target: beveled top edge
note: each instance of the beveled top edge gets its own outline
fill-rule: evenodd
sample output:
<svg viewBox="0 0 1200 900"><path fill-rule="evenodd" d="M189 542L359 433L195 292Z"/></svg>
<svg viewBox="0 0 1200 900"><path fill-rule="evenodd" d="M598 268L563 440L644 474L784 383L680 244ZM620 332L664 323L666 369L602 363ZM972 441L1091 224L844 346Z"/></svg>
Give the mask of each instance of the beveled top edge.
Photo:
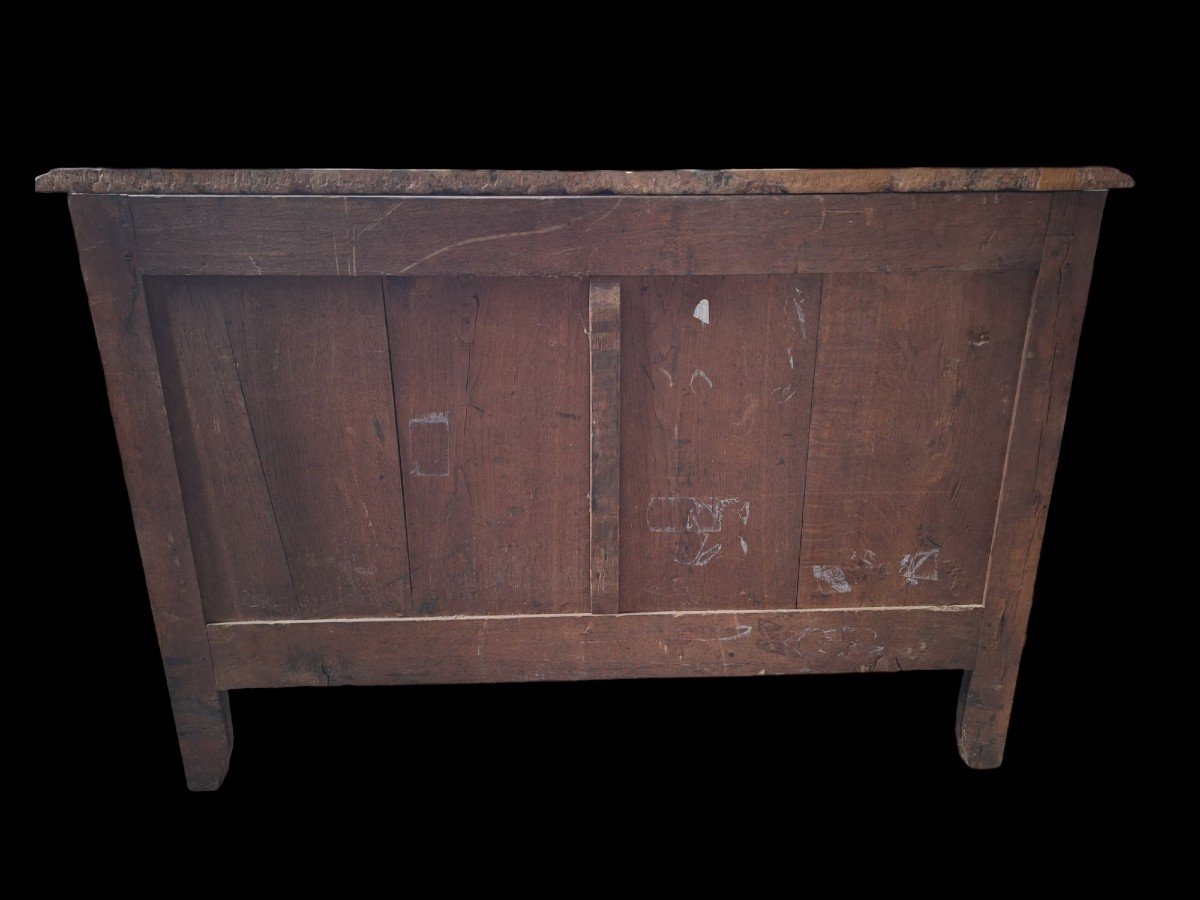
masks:
<svg viewBox="0 0 1200 900"><path fill-rule="evenodd" d="M143 169L59 168L37 177L34 187L40 192L116 194L372 195L524 196L830 194L847 193L1048 191L1099 190L1133 187L1133 179L1111 167L1073 167L1061 168L760 169L631 171L549 171L400 169Z"/></svg>

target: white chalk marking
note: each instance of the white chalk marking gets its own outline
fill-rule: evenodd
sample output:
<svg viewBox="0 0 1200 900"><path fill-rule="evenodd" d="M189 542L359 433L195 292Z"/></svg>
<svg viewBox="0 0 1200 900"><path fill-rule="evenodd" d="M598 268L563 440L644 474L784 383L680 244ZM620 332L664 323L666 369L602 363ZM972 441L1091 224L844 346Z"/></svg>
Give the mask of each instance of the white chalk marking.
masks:
<svg viewBox="0 0 1200 900"><path fill-rule="evenodd" d="M702 379L710 389L713 387L713 382L702 369L696 368L693 373L689 381L689 386L695 394L695 382L697 378Z"/></svg>
<svg viewBox="0 0 1200 900"><path fill-rule="evenodd" d="M436 423L449 424L448 412L433 412L420 417L410 419L410 424L431 424Z"/></svg>
<svg viewBox="0 0 1200 900"><path fill-rule="evenodd" d="M741 548L744 555L748 554L749 546L747 542L743 537L739 537Z"/></svg>
<svg viewBox="0 0 1200 900"><path fill-rule="evenodd" d="M682 533L686 532L707 533L721 532L723 526L723 518L725 510L732 507L744 525L748 524L750 513L750 501L737 498L653 497L648 500L646 515L647 527L653 532Z"/></svg>
<svg viewBox="0 0 1200 900"><path fill-rule="evenodd" d="M795 362L793 352L793 347L789 347L787 350L787 354L790 368L793 369L795 368Z"/></svg>
<svg viewBox="0 0 1200 900"><path fill-rule="evenodd" d="M411 472L413 476L438 477L448 477L450 461L449 417L447 412L432 412L409 420L410 444L410 451L413 461ZM437 459L427 459L423 461L418 458L415 431L424 430L421 426L439 426L443 426L444 458L439 455Z"/></svg>
<svg viewBox="0 0 1200 900"><path fill-rule="evenodd" d="M916 585L920 581L938 581L937 564L937 558L941 548L934 547L926 551L905 555L899 563L899 574L903 576L907 585Z"/></svg>
<svg viewBox="0 0 1200 900"><path fill-rule="evenodd" d="M697 567L705 566L711 561L719 556L723 547L721 543L716 544L712 547L705 549L708 539L708 534L705 534L700 550L698 551L694 560L687 564Z"/></svg>
<svg viewBox="0 0 1200 900"><path fill-rule="evenodd" d="M701 299L694 309L693 317L697 318L703 325L710 325L710 308L708 299Z"/></svg>
<svg viewBox="0 0 1200 900"><path fill-rule="evenodd" d="M806 298L803 298L801 289L794 288L797 297L793 298L793 304L797 317L801 335L802 338L807 338L806 317L803 307Z"/></svg>
<svg viewBox="0 0 1200 900"><path fill-rule="evenodd" d="M886 568L878 561L877 556L874 551L865 548L860 555L858 550L853 551L851 555L851 562L858 561L860 566L863 568L884 573Z"/></svg>
<svg viewBox="0 0 1200 900"><path fill-rule="evenodd" d="M777 404L782 404L793 398L797 392L791 384L786 386L777 388L771 392L771 396L776 398Z"/></svg>
<svg viewBox="0 0 1200 900"><path fill-rule="evenodd" d="M848 581L842 568L837 566L826 566L814 565L812 569L814 577L817 581L825 583L836 592L841 593L851 592L852 588Z"/></svg>

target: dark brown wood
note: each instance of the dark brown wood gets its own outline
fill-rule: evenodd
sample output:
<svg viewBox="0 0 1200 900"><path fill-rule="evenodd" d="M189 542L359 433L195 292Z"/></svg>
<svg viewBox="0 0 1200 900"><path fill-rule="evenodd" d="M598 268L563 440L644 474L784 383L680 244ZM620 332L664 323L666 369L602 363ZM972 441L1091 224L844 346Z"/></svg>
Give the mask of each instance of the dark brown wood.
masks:
<svg viewBox="0 0 1200 900"><path fill-rule="evenodd" d="M208 622L245 618L298 618L301 612L235 360L220 289L223 279L146 277L144 284L157 346L164 393L203 605Z"/></svg>
<svg viewBox="0 0 1200 900"><path fill-rule="evenodd" d="M130 197L144 268L162 274L297 275L519 275L776 274L937 269L1037 270L1050 200L1050 194L871 194L823 196L482 198L376 197Z"/></svg>
<svg viewBox="0 0 1200 900"><path fill-rule="evenodd" d="M1073 167L1069 168L1031 168L777 169L558 172L550 171L471 171L416 169L374 170L358 169L194 170L66 168L54 170L37 178L36 190L46 192L155 194L510 195L683 195L988 191L1068 191L1132 187L1130 177L1109 167Z"/></svg>
<svg viewBox="0 0 1200 900"><path fill-rule="evenodd" d="M1032 273L1016 272L940 272L830 275L826 278L812 416L798 599L800 607L981 604L1001 475L1033 282Z"/></svg>
<svg viewBox="0 0 1200 900"><path fill-rule="evenodd" d="M400 424L407 508L413 591L417 612L428 615L586 611L589 607L588 572L589 408L586 280L579 278L517 279L515 278L388 278L385 286L397 420Z"/></svg>
<svg viewBox="0 0 1200 900"><path fill-rule="evenodd" d="M223 778L231 741L224 689L247 687L762 674L964 668L957 741L969 766L997 766L1002 758L1104 198L1101 188L1128 182L1110 169L570 173L302 170L264 172L58 171L39 180L39 190L159 192L148 196L72 196L71 206L190 787L214 788Z"/></svg>
<svg viewBox="0 0 1200 900"><path fill-rule="evenodd" d="M72 197L70 204L82 269L103 364L109 397L170 696L188 785L193 790L217 789L226 774L233 738L226 695L216 687L169 426L162 393L159 366L142 284L127 201L119 197Z"/></svg>
<svg viewBox="0 0 1200 900"><path fill-rule="evenodd" d="M593 277L590 281L589 306L589 329L591 384L590 444L591 450L590 527L590 581L592 614L618 612L620 565L619 561L621 396L621 287L619 278Z"/></svg>
<svg viewBox="0 0 1200 900"><path fill-rule="evenodd" d="M217 341L213 357L194 361L191 381L176 393L202 396L201 383L223 393L223 408L210 411L200 428L249 432L250 448L240 436L241 459L225 454L219 441L192 460L181 454L181 469L199 468L186 479L189 487L206 483L227 494L238 493L239 480L227 478L232 467L246 467L245 455L252 450L264 479L264 492L244 495L210 524L213 529L242 544L236 563L245 577L253 577L255 566L271 578L266 604L240 595L204 594L209 621L263 618L263 605L290 604L292 617L404 614L411 609L403 501L382 290L379 279L208 278L176 280L225 329L225 345ZM204 353L196 336L185 330L176 336L175 345L189 344L189 354ZM289 584L284 587L275 548L282 548ZM274 522L274 534L260 524L265 517ZM170 295L155 306L178 306ZM199 570L208 571L209 559L200 555ZM252 516L257 527L238 533Z"/></svg>
<svg viewBox="0 0 1200 900"><path fill-rule="evenodd" d="M821 315L821 279L809 276L625 278L622 288L629 310L624 320L623 447L638 448L623 459L622 611L791 608L795 605L809 413L813 382L814 348Z"/></svg>
<svg viewBox="0 0 1200 900"><path fill-rule="evenodd" d="M1105 194L1055 194L1042 268L1039 274L1027 330L998 512L996 517L977 660L963 680L958 717L958 746L965 763L976 768L992 768L1001 765L1033 594L1047 510L1058 458Z"/></svg>
<svg viewBox="0 0 1200 900"><path fill-rule="evenodd" d="M214 624L209 629L219 681L224 689L252 687L475 682L900 671L912 669L959 668L971 662L981 612L976 609L924 609L913 611L872 610L780 611L495 617Z"/></svg>

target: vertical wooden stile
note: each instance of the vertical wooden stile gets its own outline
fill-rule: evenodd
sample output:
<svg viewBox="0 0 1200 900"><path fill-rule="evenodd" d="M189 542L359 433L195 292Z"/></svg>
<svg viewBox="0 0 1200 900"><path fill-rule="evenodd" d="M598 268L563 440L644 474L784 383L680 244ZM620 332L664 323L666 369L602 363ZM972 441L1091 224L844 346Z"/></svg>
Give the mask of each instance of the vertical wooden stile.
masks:
<svg viewBox="0 0 1200 900"><path fill-rule="evenodd" d="M589 330L591 381L591 412L590 575L591 611L595 614L618 613L619 589L620 452L620 282L617 278L591 277L589 296Z"/></svg>

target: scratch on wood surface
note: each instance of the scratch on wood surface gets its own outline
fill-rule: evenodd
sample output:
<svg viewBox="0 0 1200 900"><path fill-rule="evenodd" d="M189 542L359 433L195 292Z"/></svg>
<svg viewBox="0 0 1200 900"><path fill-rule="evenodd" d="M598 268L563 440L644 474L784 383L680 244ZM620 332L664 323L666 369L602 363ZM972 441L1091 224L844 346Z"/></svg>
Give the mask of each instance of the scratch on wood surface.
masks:
<svg viewBox="0 0 1200 900"><path fill-rule="evenodd" d="M379 225L394 212L403 205L398 202L389 207L387 210L365 227L358 231L357 236L359 237L371 231Z"/></svg>
<svg viewBox="0 0 1200 900"><path fill-rule="evenodd" d="M589 231L591 228L615 212L622 204L626 198L621 196L611 207L604 212L593 219L583 230L585 232Z"/></svg>
<svg viewBox="0 0 1200 900"><path fill-rule="evenodd" d="M686 638L692 642L728 642L742 639L751 635L753 631L753 625L744 624L737 624L733 635L710 638Z"/></svg>
<svg viewBox="0 0 1200 900"><path fill-rule="evenodd" d="M427 261L456 248L473 244L513 238L539 235L553 232L565 228L569 223L563 223L538 229L475 237L455 242L433 251L401 269L400 273L406 272Z"/></svg>
<svg viewBox="0 0 1200 900"><path fill-rule="evenodd" d="M746 395L747 405L740 418L733 423L735 428L743 428L755 413L759 401L751 394Z"/></svg>

